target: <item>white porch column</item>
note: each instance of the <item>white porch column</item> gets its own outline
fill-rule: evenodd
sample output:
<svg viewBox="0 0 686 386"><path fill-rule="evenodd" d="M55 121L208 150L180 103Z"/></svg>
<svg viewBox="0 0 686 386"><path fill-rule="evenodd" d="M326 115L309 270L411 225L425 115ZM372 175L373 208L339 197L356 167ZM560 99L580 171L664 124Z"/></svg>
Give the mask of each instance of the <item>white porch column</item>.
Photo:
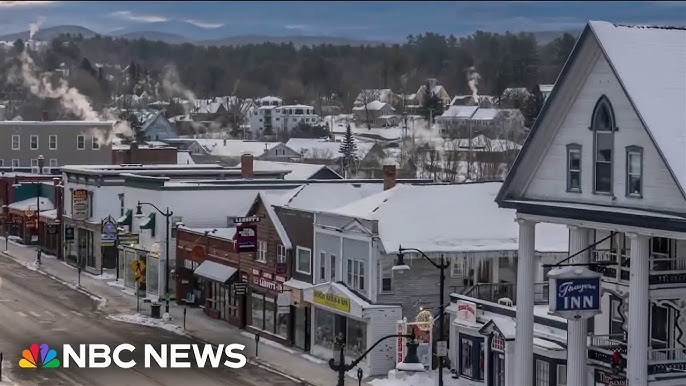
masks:
<svg viewBox="0 0 686 386"><path fill-rule="evenodd" d="M629 297L628 326L627 383L632 386L647 386L649 323L650 314L649 303L649 237L644 235L628 234L631 242Z"/></svg>
<svg viewBox="0 0 686 386"><path fill-rule="evenodd" d="M517 277L516 312L515 369L514 385L533 385L533 343L534 315L534 274L536 269L535 248L535 222L521 219L517 219L519 226L519 243Z"/></svg>
<svg viewBox="0 0 686 386"><path fill-rule="evenodd" d="M568 368L567 375L567 385L572 386L586 386L588 378L587 371L587 319L581 319L579 320L569 320L567 325L568 339L567 338L568 346L567 351L568 355L567 364ZM589 244L589 229L575 226L569 226L570 233L569 238L570 245L569 254L571 255L587 248ZM569 263L587 263L589 260L589 251L585 251L570 259Z"/></svg>

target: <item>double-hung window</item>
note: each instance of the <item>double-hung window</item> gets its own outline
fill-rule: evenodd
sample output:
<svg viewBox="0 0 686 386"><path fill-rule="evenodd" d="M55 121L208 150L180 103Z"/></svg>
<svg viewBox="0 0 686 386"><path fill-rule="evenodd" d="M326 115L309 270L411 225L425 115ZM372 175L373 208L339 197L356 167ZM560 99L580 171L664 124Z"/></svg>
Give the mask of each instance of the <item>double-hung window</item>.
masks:
<svg viewBox="0 0 686 386"><path fill-rule="evenodd" d="M286 249L284 245L278 245L277 248L277 264L285 264L286 262Z"/></svg>
<svg viewBox="0 0 686 386"><path fill-rule="evenodd" d="M331 282L335 282L336 280L336 255L332 254L330 256L330 280Z"/></svg>
<svg viewBox="0 0 686 386"><path fill-rule="evenodd" d="M626 195L632 197L642 197L642 192L643 152L642 148L635 146L629 146L626 150L626 157L627 161L626 166L626 189L627 187Z"/></svg>
<svg viewBox="0 0 686 386"><path fill-rule="evenodd" d="M85 148L85 136L83 135L78 135L77 138L77 150L84 150Z"/></svg>
<svg viewBox="0 0 686 386"><path fill-rule="evenodd" d="M594 143L594 193L612 194L613 176L614 131L616 130L614 122L614 116L612 108L608 99L604 95L597 103L593 113L592 122L592 127Z"/></svg>
<svg viewBox="0 0 686 386"><path fill-rule="evenodd" d="M310 249L301 247L298 246L296 252L296 272L302 273L308 275L312 273L312 265L311 258L312 252Z"/></svg>
<svg viewBox="0 0 686 386"><path fill-rule="evenodd" d="M30 149L33 150L38 150L39 148L39 140L38 135L31 135L30 138Z"/></svg>
<svg viewBox="0 0 686 386"><path fill-rule="evenodd" d="M567 145L567 192L581 192L581 145L575 144Z"/></svg>
<svg viewBox="0 0 686 386"><path fill-rule="evenodd" d="M267 259L267 243L266 241L258 240L257 261L259 262L266 263Z"/></svg>
<svg viewBox="0 0 686 386"><path fill-rule="evenodd" d="M550 370L549 366L550 366L549 362L537 359L535 366L536 371L535 374L535 386L550 386Z"/></svg>
<svg viewBox="0 0 686 386"><path fill-rule="evenodd" d="M56 150L57 148L57 135L50 135L49 138L49 150Z"/></svg>
<svg viewBox="0 0 686 386"><path fill-rule="evenodd" d="M11 140L11 146L12 150L20 150L20 135L12 135Z"/></svg>
<svg viewBox="0 0 686 386"><path fill-rule="evenodd" d="M382 260L379 264L380 278L381 276L380 285L381 283L380 293L392 293L393 291L392 280L393 276L392 275L392 271L393 261L389 260Z"/></svg>

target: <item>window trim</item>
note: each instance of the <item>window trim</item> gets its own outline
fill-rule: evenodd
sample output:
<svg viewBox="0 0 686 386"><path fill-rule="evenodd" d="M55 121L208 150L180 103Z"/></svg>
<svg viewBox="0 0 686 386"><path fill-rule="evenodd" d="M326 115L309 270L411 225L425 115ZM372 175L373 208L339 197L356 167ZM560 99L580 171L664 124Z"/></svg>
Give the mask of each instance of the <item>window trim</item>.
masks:
<svg viewBox="0 0 686 386"><path fill-rule="evenodd" d="M602 95L595 104L591 118L591 123L589 127L592 133L593 137L593 194L599 195L614 196L614 169L615 147L614 135L617 129L614 112L612 105L606 95ZM597 162L597 131L594 125L597 115L602 107L603 108L607 109L610 122L610 129L608 132L612 137L612 141L610 167L610 188L609 192L599 191L597 189L597 180L596 176Z"/></svg>
<svg viewBox="0 0 686 386"><path fill-rule="evenodd" d="M327 255L325 251L320 251L319 260L319 278L320 282L326 282L326 257Z"/></svg>
<svg viewBox="0 0 686 386"><path fill-rule="evenodd" d="M29 140L30 150L39 150L39 136L37 135L30 135ZM33 144L33 141L34 137L36 141L35 146L34 148Z"/></svg>
<svg viewBox="0 0 686 386"><path fill-rule="evenodd" d="M258 246L256 254L256 260L257 262L266 263L267 261L267 249L268 245L266 241L262 240L258 240ZM264 246L264 248L260 247Z"/></svg>
<svg viewBox="0 0 686 386"><path fill-rule="evenodd" d="M20 160L18 159L11 159L11 167L15 167L20 167ZM15 165L15 160L16 162L16 166Z"/></svg>
<svg viewBox="0 0 686 386"><path fill-rule="evenodd" d="M96 136L92 136L94 137L91 137L91 144L92 150L100 150L101 146L97 137Z"/></svg>
<svg viewBox="0 0 686 386"><path fill-rule="evenodd" d="M300 246L296 246L296 258L295 271L302 274L311 275L312 271L312 250L309 248L302 247ZM303 271L299 269L300 257L300 250L306 251L309 252L309 260L308 264L309 270L307 271Z"/></svg>
<svg viewBox="0 0 686 386"><path fill-rule="evenodd" d="M57 135L49 135L48 139L49 145L49 150L57 150L58 146ZM52 140L53 138L54 140L54 146L51 145L53 145Z"/></svg>
<svg viewBox="0 0 686 386"><path fill-rule="evenodd" d="M393 271L392 269L393 265L393 261L379 260L379 274L380 278L379 283L379 294L393 294ZM390 289L385 291L383 283L385 279L390 279Z"/></svg>
<svg viewBox="0 0 686 386"><path fill-rule="evenodd" d="M21 150L21 136L16 134L13 134L11 138L11 149L14 150ZM15 138L18 140L16 142L17 144L16 148L14 145L14 140Z"/></svg>
<svg viewBox="0 0 686 386"><path fill-rule="evenodd" d="M337 255L332 253L330 254L329 255L329 260L330 270L329 274L331 283L336 281L336 275Z"/></svg>
<svg viewBox="0 0 686 386"><path fill-rule="evenodd" d="M58 167L58 160L56 158L53 158L49 159L49 167Z"/></svg>
<svg viewBox="0 0 686 386"><path fill-rule="evenodd" d="M566 192L573 193L582 193L581 183L582 173L582 169L581 165L582 161L582 145L577 143L571 143L566 146ZM570 162L571 160L571 153L575 152L579 154L579 167L578 171L579 177L579 185L578 189L572 188L571 183L571 172L577 172L577 170L572 170Z"/></svg>
<svg viewBox="0 0 686 386"><path fill-rule="evenodd" d="M76 140L76 149L79 150L85 150L86 146L85 143L85 136L83 135L77 135ZM83 147L80 147L79 144L79 140L80 138L83 139Z"/></svg>
<svg viewBox="0 0 686 386"><path fill-rule="evenodd" d="M626 197L633 198L643 198L644 166L644 152L642 147L633 145L625 147L626 164L625 162L625 193ZM640 181L640 192L636 194L630 192L630 184L629 186L630 174L629 168L630 162L630 153L637 153L640 157L639 175Z"/></svg>
<svg viewBox="0 0 686 386"><path fill-rule="evenodd" d="M286 262L287 251L285 246L282 244L278 244L277 246L277 250L276 263L279 264L285 264Z"/></svg>

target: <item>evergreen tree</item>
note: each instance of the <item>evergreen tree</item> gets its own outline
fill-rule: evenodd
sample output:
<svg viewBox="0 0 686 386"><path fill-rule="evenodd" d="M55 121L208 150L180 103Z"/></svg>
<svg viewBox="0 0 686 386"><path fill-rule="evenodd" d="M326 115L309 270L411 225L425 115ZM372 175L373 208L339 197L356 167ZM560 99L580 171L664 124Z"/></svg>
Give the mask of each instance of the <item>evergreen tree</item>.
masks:
<svg viewBox="0 0 686 386"><path fill-rule="evenodd" d="M421 112L425 120L429 120L430 118L435 119L436 116L443 114L444 108L443 103L439 96L434 93L431 89L428 83L425 86L423 102Z"/></svg>
<svg viewBox="0 0 686 386"><path fill-rule="evenodd" d="M537 117L543 105L545 100L543 95L538 84L535 84L529 91L529 95L525 101L521 110L524 116L525 120L525 127L531 128Z"/></svg>
<svg viewBox="0 0 686 386"><path fill-rule="evenodd" d="M341 160L342 166L345 172L345 177L347 177L347 173L350 167L354 162L358 160L356 143L351 130L350 124L347 124L346 131L344 137L339 149L339 153L342 155Z"/></svg>

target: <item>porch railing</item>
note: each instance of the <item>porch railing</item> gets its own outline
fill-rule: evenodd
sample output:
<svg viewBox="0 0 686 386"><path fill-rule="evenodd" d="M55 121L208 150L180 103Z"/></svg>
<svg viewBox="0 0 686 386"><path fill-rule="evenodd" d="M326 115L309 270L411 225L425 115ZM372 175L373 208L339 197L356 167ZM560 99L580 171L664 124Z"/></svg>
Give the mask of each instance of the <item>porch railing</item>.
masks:
<svg viewBox="0 0 686 386"><path fill-rule="evenodd" d="M679 363L686 362L686 349L682 348L667 348L663 349L651 349L649 352L649 364L656 364Z"/></svg>
<svg viewBox="0 0 686 386"><path fill-rule="evenodd" d="M650 266L650 284L655 285L663 285L686 284L686 257L669 257L665 254L659 253L651 253L649 258ZM595 271L600 273L606 278L612 279L618 282L628 282L630 275L630 251L625 249L595 249L591 251L591 259L593 262L614 263L613 265L601 265L592 267Z"/></svg>
<svg viewBox="0 0 686 386"><path fill-rule="evenodd" d="M496 303L501 299L506 298L512 301L514 306L516 299L517 288L516 283L480 283L471 287L465 291L464 295L478 299ZM549 300L549 286L547 282L534 283L534 304L548 304Z"/></svg>

